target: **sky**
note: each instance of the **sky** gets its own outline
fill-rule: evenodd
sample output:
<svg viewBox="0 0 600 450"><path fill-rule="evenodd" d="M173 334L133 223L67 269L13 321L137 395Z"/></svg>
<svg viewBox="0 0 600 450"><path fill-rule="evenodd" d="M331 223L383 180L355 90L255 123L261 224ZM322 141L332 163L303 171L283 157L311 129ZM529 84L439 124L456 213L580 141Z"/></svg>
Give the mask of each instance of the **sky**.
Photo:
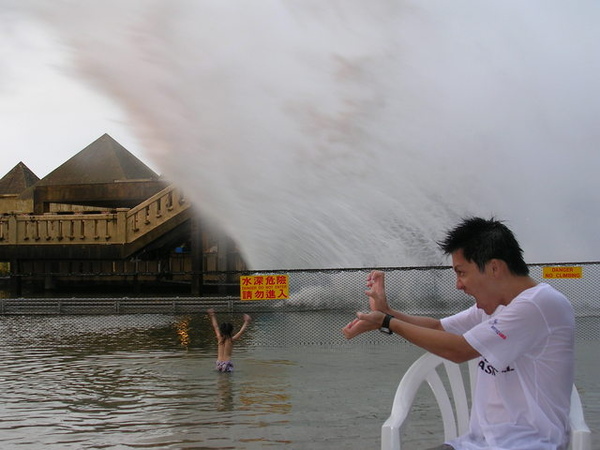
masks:
<svg viewBox="0 0 600 450"><path fill-rule="evenodd" d="M37 23L25 16L14 15L15 21L1 21L0 57L3 61L0 65L0 122L2 130L0 134L0 178L21 161L41 179L104 134L108 134L156 172L157 167L144 153L140 144L128 125L126 117L119 105L76 73L64 48L57 43L55 38Z"/></svg>

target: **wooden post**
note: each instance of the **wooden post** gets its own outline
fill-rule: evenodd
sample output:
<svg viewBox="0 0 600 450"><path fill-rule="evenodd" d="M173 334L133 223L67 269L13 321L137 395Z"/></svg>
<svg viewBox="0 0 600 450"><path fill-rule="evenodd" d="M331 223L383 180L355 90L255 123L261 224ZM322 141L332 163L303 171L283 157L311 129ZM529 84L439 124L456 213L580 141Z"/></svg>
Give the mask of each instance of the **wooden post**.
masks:
<svg viewBox="0 0 600 450"><path fill-rule="evenodd" d="M192 268L191 287L191 296L201 297L203 293L203 273L204 269L203 264L203 255L202 229L200 221L196 214L191 216L191 234L191 264Z"/></svg>
<svg viewBox="0 0 600 450"><path fill-rule="evenodd" d="M19 260L13 259L10 263L10 289L11 297L18 298L22 296L22 278L20 272L20 265Z"/></svg>
<svg viewBox="0 0 600 450"><path fill-rule="evenodd" d="M221 272L226 272L230 271L228 254L229 252L229 243L227 237L220 233L219 233L217 238L218 240L218 252L217 256L218 260L218 270ZM224 275L226 276L220 278L218 288L218 292L220 296L227 296L228 294L229 274Z"/></svg>

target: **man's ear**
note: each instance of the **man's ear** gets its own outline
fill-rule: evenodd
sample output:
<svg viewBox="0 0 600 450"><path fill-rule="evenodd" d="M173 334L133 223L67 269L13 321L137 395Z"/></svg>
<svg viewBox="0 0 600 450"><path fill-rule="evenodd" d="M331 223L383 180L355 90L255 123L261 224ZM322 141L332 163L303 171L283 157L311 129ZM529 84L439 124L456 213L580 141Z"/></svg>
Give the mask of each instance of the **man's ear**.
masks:
<svg viewBox="0 0 600 450"><path fill-rule="evenodd" d="M506 263L502 260L493 258L489 262L491 271L494 276L497 276L504 272L507 268L507 267Z"/></svg>

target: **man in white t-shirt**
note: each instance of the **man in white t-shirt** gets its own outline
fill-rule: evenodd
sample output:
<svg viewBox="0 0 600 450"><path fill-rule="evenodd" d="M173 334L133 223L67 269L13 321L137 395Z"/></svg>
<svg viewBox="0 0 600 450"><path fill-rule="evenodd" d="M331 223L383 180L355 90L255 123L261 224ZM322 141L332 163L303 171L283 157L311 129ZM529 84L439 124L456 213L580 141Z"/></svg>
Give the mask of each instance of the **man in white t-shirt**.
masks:
<svg viewBox="0 0 600 450"><path fill-rule="evenodd" d="M439 246L452 257L452 265L457 277L456 287L475 298L476 304L463 312L441 319L408 315L390 308L386 299L383 272L373 271L366 281L371 313L357 313L357 318L342 329L344 334L349 339L363 332L379 329L390 334L395 333L430 352L458 363L477 358L479 368L468 433L444 444L440 449L554 450L567 448L569 439L568 419L574 374L574 311L569 301L559 292L545 283L538 283L529 276L529 269L522 257L522 250L512 232L501 222L494 219L467 218L449 232Z"/></svg>

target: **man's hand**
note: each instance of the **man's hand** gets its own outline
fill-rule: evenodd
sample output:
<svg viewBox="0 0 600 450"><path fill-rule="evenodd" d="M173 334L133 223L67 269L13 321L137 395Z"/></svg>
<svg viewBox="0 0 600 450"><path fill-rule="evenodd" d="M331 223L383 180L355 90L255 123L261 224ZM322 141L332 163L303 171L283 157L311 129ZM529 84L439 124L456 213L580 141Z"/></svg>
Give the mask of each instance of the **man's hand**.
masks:
<svg viewBox="0 0 600 450"><path fill-rule="evenodd" d="M342 330L343 335L347 339L351 339L356 336L363 333L377 329L378 328L368 321L362 321L358 319L354 319L354 320L346 325Z"/></svg>
<svg viewBox="0 0 600 450"><path fill-rule="evenodd" d="M357 313L358 318L347 324L342 330L343 334L348 340L360 334L380 328L385 315L391 312L385 295L384 276L384 272L380 271L372 271L367 278L367 289L365 292L369 298L369 305L372 313Z"/></svg>
<svg viewBox="0 0 600 450"><path fill-rule="evenodd" d="M369 323L372 329L379 329L382 324L386 314L380 311L372 311L367 313L358 312L357 317L359 321L363 321Z"/></svg>
<svg viewBox="0 0 600 450"><path fill-rule="evenodd" d="M356 336L365 332L376 330L380 328L384 318L386 315L378 311L367 313L357 313L357 319L355 319L346 325L342 330L342 332L346 339L351 339Z"/></svg>
<svg viewBox="0 0 600 450"><path fill-rule="evenodd" d="M367 278L367 288L366 293L369 298L369 306L372 311L380 311L386 313L390 311L385 292L384 277L384 272L380 271L372 271Z"/></svg>

